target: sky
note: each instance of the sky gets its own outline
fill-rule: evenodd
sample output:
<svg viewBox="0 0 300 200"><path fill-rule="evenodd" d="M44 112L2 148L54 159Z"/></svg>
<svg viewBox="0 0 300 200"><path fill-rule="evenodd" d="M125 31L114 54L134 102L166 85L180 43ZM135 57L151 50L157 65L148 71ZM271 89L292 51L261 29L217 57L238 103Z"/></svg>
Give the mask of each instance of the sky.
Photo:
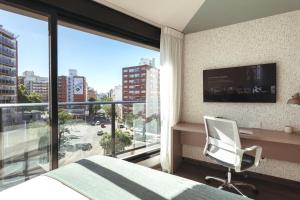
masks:
<svg viewBox="0 0 300 200"><path fill-rule="evenodd" d="M149 49L114 40L69 28L59 25L58 30L58 71L59 75L68 75L68 69L77 69L78 75L86 77L89 86L100 92L107 92L115 86L121 84L122 78L122 67L138 65L141 58L155 58L157 68L159 65L159 52ZM24 71L29 70L34 71L36 75L47 77L49 76L48 26L47 22L17 14L5 11L0 9L0 24L7 30L18 36L18 74L21 75Z"/></svg>

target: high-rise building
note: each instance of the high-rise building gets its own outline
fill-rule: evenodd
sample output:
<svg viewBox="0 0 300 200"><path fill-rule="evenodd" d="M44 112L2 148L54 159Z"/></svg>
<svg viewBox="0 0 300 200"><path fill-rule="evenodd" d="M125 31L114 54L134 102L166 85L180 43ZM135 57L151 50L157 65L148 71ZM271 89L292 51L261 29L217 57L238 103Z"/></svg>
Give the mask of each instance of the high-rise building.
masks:
<svg viewBox="0 0 300 200"><path fill-rule="evenodd" d="M2 25L0 25L0 103L16 103L17 99L17 80L18 60L18 52L17 37L12 33L4 29Z"/></svg>
<svg viewBox="0 0 300 200"><path fill-rule="evenodd" d="M149 65L153 67L157 67L155 65L155 58L150 59L148 58L141 58L139 64L140 65Z"/></svg>
<svg viewBox="0 0 300 200"><path fill-rule="evenodd" d="M19 81L20 81L19 84L24 84L24 85L29 92L34 92L40 95L41 97L42 102L48 102L48 97L49 81L48 77L41 77L34 74L34 71L25 71L24 73L23 71L23 76L18 77Z"/></svg>
<svg viewBox="0 0 300 200"><path fill-rule="evenodd" d="M42 101L43 102L48 102L48 95L49 83L48 78L42 77L44 78L41 78L37 81L36 82L32 82L31 89L32 87L32 91L37 93L41 95Z"/></svg>
<svg viewBox="0 0 300 200"><path fill-rule="evenodd" d="M96 101L97 97L97 91L90 87L88 87L88 89L87 100L91 99L95 99Z"/></svg>
<svg viewBox="0 0 300 200"><path fill-rule="evenodd" d="M138 66L126 67L122 69L123 95L123 101L145 101L146 99L146 74L147 68L152 67L148 65L140 65ZM125 115L132 112L132 105L124 105L123 108L123 114Z"/></svg>
<svg viewBox="0 0 300 200"><path fill-rule="evenodd" d="M120 85L116 86L115 86L112 93L112 100L115 101L122 101L122 86Z"/></svg>
<svg viewBox="0 0 300 200"><path fill-rule="evenodd" d="M113 89L110 89L107 93L107 98L113 98Z"/></svg>
<svg viewBox="0 0 300 200"><path fill-rule="evenodd" d="M83 102L87 101L88 93L86 79L84 76L78 76L77 74L77 70L73 69L69 69L69 76L58 76L58 96L59 102Z"/></svg>
<svg viewBox="0 0 300 200"><path fill-rule="evenodd" d="M61 102L67 102L67 76L58 76L58 101Z"/></svg>
<svg viewBox="0 0 300 200"><path fill-rule="evenodd" d="M77 74L77 70L74 69L70 69L69 71L69 75L67 78L67 101L70 102L83 102L87 101L87 89L86 78L83 76L78 76Z"/></svg>
<svg viewBox="0 0 300 200"><path fill-rule="evenodd" d="M122 85L117 85L119 86L115 86L112 93L112 100L115 101L122 101ZM116 104L116 108L115 106L116 112L118 117L123 118L122 105L123 104Z"/></svg>
<svg viewBox="0 0 300 200"><path fill-rule="evenodd" d="M77 71L77 70L73 69L69 69L69 76L58 76L58 101L61 102L70 102L68 103L77 102L85 102L87 101L88 93L86 79L84 76L78 76ZM84 106L69 105L67 106L63 106L68 109L69 112L76 116L81 117L85 115L85 113Z"/></svg>
<svg viewBox="0 0 300 200"><path fill-rule="evenodd" d="M152 68L148 68L146 75L146 117L150 117L159 113L161 112L159 111L160 107L160 70L154 67L150 67Z"/></svg>
<svg viewBox="0 0 300 200"><path fill-rule="evenodd" d="M159 69L149 65L141 65L137 66L123 68L123 101L141 101L145 103L124 104L123 109L123 113L122 117L126 118L130 112L137 117L133 121L133 125L135 132L135 137L140 139L140 140L145 142L148 134L151 138L154 133L155 137L156 137L160 127L159 121L160 115L160 100L159 102L160 94L160 73Z"/></svg>
<svg viewBox="0 0 300 200"><path fill-rule="evenodd" d="M145 107L146 112L150 112L151 110L159 108L159 104L154 107L155 102L157 105L159 98L159 69L149 65L138 65L140 66L135 66L123 68L122 72L123 86L123 101L147 101L147 105ZM123 110L123 114L125 115L132 112L132 105L124 105ZM152 106L152 102L154 102Z"/></svg>

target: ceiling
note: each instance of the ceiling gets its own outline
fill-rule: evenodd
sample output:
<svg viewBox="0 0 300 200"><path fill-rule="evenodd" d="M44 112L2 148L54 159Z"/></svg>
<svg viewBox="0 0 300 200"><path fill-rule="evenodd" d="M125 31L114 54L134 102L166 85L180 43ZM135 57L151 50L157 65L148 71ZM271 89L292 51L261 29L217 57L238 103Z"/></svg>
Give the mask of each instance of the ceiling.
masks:
<svg viewBox="0 0 300 200"><path fill-rule="evenodd" d="M191 33L210 29L256 19L300 9L300 0L205 0L128 0L93 0L95 1L147 22L157 26L166 25L180 31L187 33Z"/></svg>
<svg viewBox="0 0 300 200"><path fill-rule="evenodd" d="M197 12L186 26L183 32L188 33L196 32L210 29L242 22L265 17L283 13L300 9L300 0L206 0L205 2Z"/></svg>
<svg viewBox="0 0 300 200"><path fill-rule="evenodd" d="M150 23L157 26L166 25L180 31L182 31L186 25L197 11L205 0L93 0L95 1L130 15Z"/></svg>

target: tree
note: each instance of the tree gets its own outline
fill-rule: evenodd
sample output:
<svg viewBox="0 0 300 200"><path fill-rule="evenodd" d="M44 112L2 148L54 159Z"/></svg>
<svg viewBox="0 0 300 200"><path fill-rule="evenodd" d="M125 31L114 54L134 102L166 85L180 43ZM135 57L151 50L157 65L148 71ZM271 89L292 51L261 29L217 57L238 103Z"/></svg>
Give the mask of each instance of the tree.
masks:
<svg viewBox="0 0 300 200"><path fill-rule="evenodd" d="M94 116L96 112L95 105L89 105L89 117L90 117ZM88 99L89 102L95 102L96 100L96 99L91 97L91 98Z"/></svg>
<svg viewBox="0 0 300 200"><path fill-rule="evenodd" d="M59 125L61 126L65 124L68 120L72 119L71 113L70 115L67 111L63 110L65 109L60 108L59 110L58 108L58 115Z"/></svg>
<svg viewBox="0 0 300 200"><path fill-rule="evenodd" d="M106 104L102 105L101 106L101 107L105 112L108 116L112 117L111 114L112 109L111 111L112 107L113 106ZM100 101L103 102L111 102L112 100L112 98L108 97L103 97L105 98L101 98Z"/></svg>
<svg viewBox="0 0 300 200"><path fill-rule="evenodd" d="M41 95L35 92L31 92L28 96L29 102L32 103L41 103L42 102L41 97L42 99Z"/></svg>
<svg viewBox="0 0 300 200"><path fill-rule="evenodd" d="M64 137L64 133L67 132L65 133L70 133L68 129L66 129L64 125L65 125L68 120L72 119L72 114L71 116L68 112L63 109L58 109L58 116L59 130L59 134L58 138L59 140L59 144L64 143L66 141Z"/></svg>
<svg viewBox="0 0 300 200"><path fill-rule="evenodd" d="M29 102L28 95L29 95L27 90L25 86L22 84L20 84L17 89L17 97L19 102L22 103L27 103Z"/></svg>
<svg viewBox="0 0 300 200"><path fill-rule="evenodd" d="M25 85L21 84L20 83L17 89L17 94L19 104L20 103L40 103L42 102L41 97L41 95L35 92L31 92L26 89Z"/></svg>
<svg viewBox="0 0 300 200"><path fill-rule="evenodd" d="M105 114L111 117L111 112L112 106L107 104L105 104L101 106L101 110L102 108L105 112Z"/></svg>
<svg viewBox="0 0 300 200"><path fill-rule="evenodd" d="M104 97L99 99L101 100L99 101L106 102L110 102L114 100L110 97Z"/></svg>
<svg viewBox="0 0 300 200"><path fill-rule="evenodd" d="M125 150L125 147L130 146L132 143L129 132L123 132L120 130L116 130L115 135L115 150L116 152L120 152ZM104 149L104 153L107 155L112 153L112 136L110 133L106 132L105 132L101 138L100 143L99 141L100 146Z"/></svg>

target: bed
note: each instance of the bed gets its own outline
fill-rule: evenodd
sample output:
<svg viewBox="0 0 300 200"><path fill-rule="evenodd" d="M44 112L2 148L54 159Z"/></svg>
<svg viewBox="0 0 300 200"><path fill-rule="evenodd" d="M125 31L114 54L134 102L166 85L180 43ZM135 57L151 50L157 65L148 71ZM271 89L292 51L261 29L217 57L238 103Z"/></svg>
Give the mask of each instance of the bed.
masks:
<svg viewBox="0 0 300 200"><path fill-rule="evenodd" d="M135 199L156 200L177 199L200 200L234 200L245 199L244 197L231 193L211 187L207 185L145 167L118 159L102 156L93 156L65 166L47 173L38 177L16 186L8 189L0 193L0 199L6 199L10 200L19 199L28 199L33 200L37 199L76 200L98 199L105 200Z"/></svg>

